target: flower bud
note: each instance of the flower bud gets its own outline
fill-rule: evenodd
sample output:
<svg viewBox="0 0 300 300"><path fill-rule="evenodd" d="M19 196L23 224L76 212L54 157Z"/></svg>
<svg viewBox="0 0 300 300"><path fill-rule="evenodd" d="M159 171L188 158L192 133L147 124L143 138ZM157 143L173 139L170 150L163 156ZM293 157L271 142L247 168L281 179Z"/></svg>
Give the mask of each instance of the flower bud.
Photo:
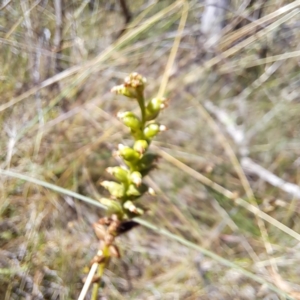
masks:
<svg viewBox="0 0 300 300"><path fill-rule="evenodd" d="M123 185L112 181L105 181L101 182L101 184L104 188L108 190L111 195L115 198L122 198L125 194L125 190Z"/></svg>
<svg viewBox="0 0 300 300"><path fill-rule="evenodd" d="M107 198L102 198L99 200L101 204L105 205L111 213L118 213L122 212L122 208L121 204L117 201L112 200ZM102 229L99 226L98 230ZM100 234L100 232L97 233ZM95 224L97 224L96 222Z"/></svg>
<svg viewBox="0 0 300 300"><path fill-rule="evenodd" d="M121 144L119 144L118 149L118 154L125 160L130 161L128 162L133 162L139 160L140 156L140 154L138 152L131 148L123 145Z"/></svg>
<svg viewBox="0 0 300 300"><path fill-rule="evenodd" d="M132 202L133 201L126 201L123 205L124 208L133 213L136 214L142 215L144 212L141 208L137 208Z"/></svg>
<svg viewBox="0 0 300 300"><path fill-rule="evenodd" d="M167 105L167 101L169 101L165 98L153 98L148 104L146 108L146 120L149 121L154 119L159 115L160 111L166 107Z"/></svg>
<svg viewBox="0 0 300 300"><path fill-rule="evenodd" d="M138 130L140 130L142 125L139 119L134 113L130 112L119 112L117 116L124 124L126 126L135 131Z"/></svg>
<svg viewBox="0 0 300 300"><path fill-rule="evenodd" d="M142 87L144 88L147 81L146 78L136 72L134 72L132 73L124 79L124 84L127 86L134 87L132 88Z"/></svg>
<svg viewBox="0 0 300 300"><path fill-rule="evenodd" d="M144 135L147 139L151 139L157 135L158 133L166 130L166 127L164 125L160 125L155 123L150 123L144 130Z"/></svg>
<svg viewBox="0 0 300 300"><path fill-rule="evenodd" d="M141 195L140 191L138 189L134 184L130 184L126 192L126 195L130 197L133 196L133 197L137 197Z"/></svg>
<svg viewBox="0 0 300 300"><path fill-rule="evenodd" d="M117 166L115 167L109 167L105 170L110 174L113 175L116 179L123 183L127 183L128 182L128 178L129 172L128 170L122 167Z"/></svg>
<svg viewBox="0 0 300 300"><path fill-rule="evenodd" d="M131 173L130 176L131 181L137 186L140 186L142 182L142 176L140 172L136 171L135 171Z"/></svg>
<svg viewBox="0 0 300 300"><path fill-rule="evenodd" d="M137 73L133 73L124 79L124 84L117 86L116 86L110 91L115 92L118 94L121 94L127 97L136 99L142 97L146 81L146 79L139 74Z"/></svg>
<svg viewBox="0 0 300 300"><path fill-rule="evenodd" d="M136 89L135 89L128 87L127 87L123 84L121 85L116 86L111 89L111 92L115 92L116 94L120 94L125 96L129 98L133 98L133 99L137 98L137 96Z"/></svg>
<svg viewBox="0 0 300 300"><path fill-rule="evenodd" d="M148 147L148 144L146 140L137 140L134 144L133 149L136 151L141 154L145 153Z"/></svg>
<svg viewBox="0 0 300 300"><path fill-rule="evenodd" d="M144 194L144 193L148 191L148 186L146 184L142 183L141 185L137 186L133 184L130 184L126 192L126 196L133 200L139 197Z"/></svg>

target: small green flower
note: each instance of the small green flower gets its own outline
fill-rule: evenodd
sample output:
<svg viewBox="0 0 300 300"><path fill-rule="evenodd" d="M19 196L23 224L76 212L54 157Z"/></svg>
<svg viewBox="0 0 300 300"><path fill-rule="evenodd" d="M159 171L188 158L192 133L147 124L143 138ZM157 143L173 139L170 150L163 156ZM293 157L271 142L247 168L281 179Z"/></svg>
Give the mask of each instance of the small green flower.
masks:
<svg viewBox="0 0 300 300"><path fill-rule="evenodd" d="M121 94L125 96L130 98L137 99L141 97L143 97L144 88L146 83L146 79L139 74L137 73L132 73L127 77L125 78L124 83L124 84L117 86L116 86L110 91L115 92L118 94Z"/></svg>
<svg viewBox="0 0 300 300"><path fill-rule="evenodd" d="M131 173L130 176L131 181L137 186L140 186L142 182L142 176L140 172L136 171L135 171Z"/></svg>
<svg viewBox="0 0 300 300"><path fill-rule="evenodd" d="M145 137L148 139L152 139L154 137L159 133L166 130L166 127L164 125L160 125L156 123L152 123L148 125L147 125L144 130L143 132Z"/></svg>
<svg viewBox="0 0 300 300"><path fill-rule="evenodd" d="M134 144L133 149L138 152L138 153L143 154L145 153L148 147L148 144L146 140L137 140Z"/></svg>
<svg viewBox="0 0 300 300"><path fill-rule="evenodd" d="M119 112L117 116L124 124L126 126L135 131L137 130L141 130L142 125L140 120L134 113L130 112Z"/></svg>
<svg viewBox="0 0 300 300"><path fill-rule="evenodd" d="M149 191L149 187L145 184L143 183L138 186L137 186L134 184L130 184L126 192L126 196L128 196L128 198L132 200L136 199L145 193Z"/></svg>
<svg viewBox="0 0 300 300"><path fill-rule="evenodd" d="M125 184L128 183L129 173L129 172L126 168L117 166L115 167L110 167L106 169L107 172L112 175L119 181Z"/></svg>
<svg viewBox="0 0 300 300"><path fill-rule="evenodd" d="M167 105L168 100L165 98L152 98L154 99L150 100L146 108L146 120L149 121L154 119L157 118L161 110L165 108Z"/></svg>
<svg viewBox="0 0 300 300"><path fill-rule="evenodd" d="M114 214L113 213L117 214L121 214L122 212L122 206L120 202L110 199L106 198L102 198L98 201L107 207L110 214Z"/></svg>
<svg viewBox="0 0 300 300"><path fill-rule="evenodd" d="M120 143L118 147L118 151L117 153L125 160L131 162L135 162L139 160L140 158L140 154L138 152L131 148L123 145L121 144Z"/></svg>
<svg viewBox="0 0 300 300"><path fill-rule="evenodd" d="M126 209L130 212L138 215L141 215L145 212L142 209L135 206L132 201L126 201L123 206Z"/></svg>
<svg viewBox="0 0 300 300"><path fill-rule="evenodd" d="M104 181L100 183L104 188L108 190L112 197L113 196L115 198L123 198L125 194L125 189L123 185L112 181Z"/></svg>
<svg viewBox="0 0 300 300"><path fill-rule="evenodd" d="M124 84L133 88L143 87L144 88L147 81L146 78L136 72L134 72L129 75L130 76L125 77L124 82Z"/></svg>
<svg viewBox="0 0 300 300"><path fill-rule="evenodd" d="M135 197L133 198L140 196L141 196L141 192L137 186L133 184L130 184L126 192L126 196L131 197Z"/></svg>

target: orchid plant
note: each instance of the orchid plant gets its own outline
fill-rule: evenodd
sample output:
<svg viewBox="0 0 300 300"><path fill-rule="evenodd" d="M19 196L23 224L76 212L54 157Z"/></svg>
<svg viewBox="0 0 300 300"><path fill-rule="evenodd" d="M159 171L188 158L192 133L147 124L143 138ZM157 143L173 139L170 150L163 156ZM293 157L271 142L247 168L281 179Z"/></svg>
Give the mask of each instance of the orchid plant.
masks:
<svg viewBox="0 0 300 300"><path fill-rule="evenodd" d="M120 253L115 243L116 237L129 230L137 225L133 219L144 214L144 209L138 202L141 196L147 193L154 196L154 191L143 182L143 178L152 170L157 167L158 155L153 153L147 152L153 138L161 132L166 130L165 126L160 124L155 121L159 114L168 104L167 98L154 98L148 101L145 100L144 91L146 83L146 79L138 73L132 73L125 79L123 84L113 88L111 91L137 101L141 112L140 117L131 111L119 112L117 116L125 126L129 128L134 141L130 147L122 144L118 144L118 150L113 153L114 156L120 158L125 163L120 166L109 167L105 170L117 181L103 181L100 183L111 195L107 198L102 198L98 200L108 208L106 217L102 218L97 222L93 224L94 230L100 242L100 247L97 254L91 262L99 264L93 292L92 299L97 299L100 278L108 262L111 257L120 257Z"/></svg>

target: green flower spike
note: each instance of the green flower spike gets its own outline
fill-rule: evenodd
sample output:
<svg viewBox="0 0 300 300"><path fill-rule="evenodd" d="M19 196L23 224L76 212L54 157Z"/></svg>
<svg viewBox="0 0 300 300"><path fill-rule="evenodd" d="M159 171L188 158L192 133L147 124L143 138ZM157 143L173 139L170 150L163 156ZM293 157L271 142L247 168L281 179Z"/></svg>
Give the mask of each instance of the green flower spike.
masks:
<svg viewBox="0 0 300 300"><path fill-rule="evenodd" d="M132 148L119 143L118 150L113 153L113 155L122 158L128 169L122 166L110 167L105 170L110 174L119 182L109 181L104 181L100 184L110 193L110 199L106 198L102 198L98 200L108 208L106 217L102 218L94 224L94 229L98 238L101 242L98 254L93 258L92 263L99 263L97 274L101 276L107 263L111 257L121 257L115 242L115 238L121 234L129 230L138 224L132 219L145 213L142 204L136 205L137 200L146 193L155 196L155 191L143 182L143 177L156 167L159 155L150 153L147 153L150 143L155 136L162 131L166 130L165 126L157 124L154 120L158 117L160 111L166 107L168 100L164 98L154 98L149 101L145 102L144 92L146 81L144 77L137 73L133 73L126 77L122 84L113 88L112 91L125 96L136 100L140 110L139 116L130 111L118 113L118 118L130 129L130 133L134 140ZM97 296L99 287L99 281L95 283L93 294Z"/></svg>

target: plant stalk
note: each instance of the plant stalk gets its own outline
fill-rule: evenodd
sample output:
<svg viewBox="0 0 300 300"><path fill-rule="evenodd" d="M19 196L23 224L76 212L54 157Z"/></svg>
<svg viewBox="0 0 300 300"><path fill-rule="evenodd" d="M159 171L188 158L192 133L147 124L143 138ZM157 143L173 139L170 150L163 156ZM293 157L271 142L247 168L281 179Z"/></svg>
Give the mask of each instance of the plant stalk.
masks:
<svg viewBox="0 0 300 300"><path fill-rule="evenodd" d="M91 300L97 300L101 281L103 274L107 264L108 264L110 257L109 248L106 244L103 248L103 254L105 258L101 263L99 263L96 276L99 277L97 281L93 284L93 288L92 293Z"/></svg>
<svg viewBox="0 0 300 300"><path fill-rule="evenodd" d="M146 116L145 105L145 101L143 96L142 96L137 99L141 110L142 124L142 130L144 129L146 121Z"/></svg>

